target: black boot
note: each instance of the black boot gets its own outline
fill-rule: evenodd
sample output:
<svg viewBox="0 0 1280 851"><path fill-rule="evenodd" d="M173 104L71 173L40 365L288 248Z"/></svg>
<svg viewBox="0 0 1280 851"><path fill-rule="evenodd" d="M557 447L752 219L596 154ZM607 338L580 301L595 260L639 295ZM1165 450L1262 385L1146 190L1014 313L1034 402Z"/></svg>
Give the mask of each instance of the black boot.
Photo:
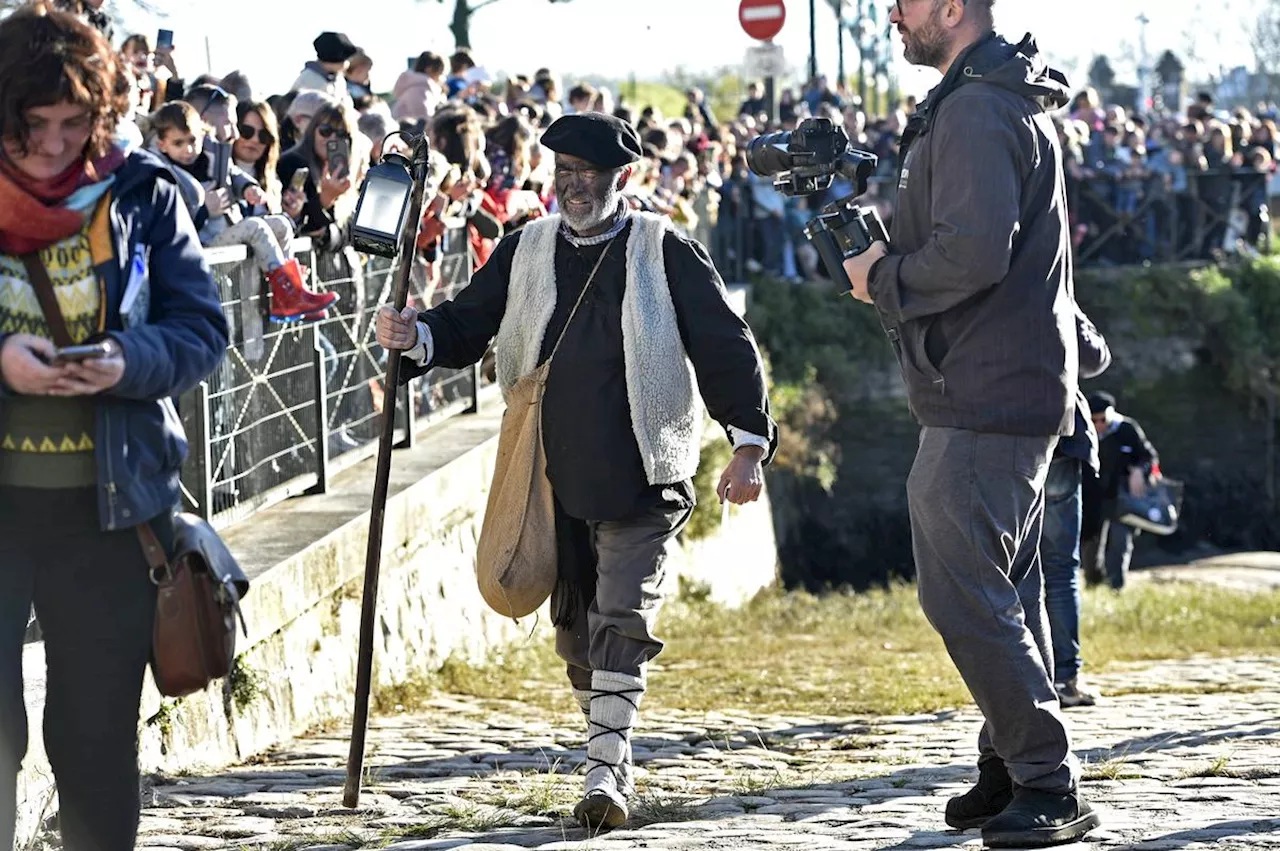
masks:
<svg viewBox="0 0 1280 851"><path fill-rule="evenodd" d="M1077 793L1061 794L1018 787L1013 792L1013 801L997 816L988 821L982 828L982 837L987 846L993 848L1018 848L1041 847L1073 842L1100 825L1100 819L1088 804L1080 800Z"/></svg>
<svg viewBox="0 0 1280 851"><path fill-rule="evenodd" d="M1005 765L1001 759L991 759L979 764L979 777L975 786L964 794L950 799L946 805L945 820L950 827L960 830L982 827L986 822L1000 813L1012 801L1013 785Z"/></svg>

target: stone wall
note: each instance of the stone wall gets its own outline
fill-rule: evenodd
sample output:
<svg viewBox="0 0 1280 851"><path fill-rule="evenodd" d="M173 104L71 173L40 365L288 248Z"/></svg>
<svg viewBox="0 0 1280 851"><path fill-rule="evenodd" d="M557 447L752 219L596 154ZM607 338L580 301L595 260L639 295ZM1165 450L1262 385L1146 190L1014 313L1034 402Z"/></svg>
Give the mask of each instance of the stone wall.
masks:
<svg viewBox="0 0 1280 851"><path fill-rule="evenodd" d="M144 693L140 745L143 770L169 773L204 770L243 760L322 723L349 723L352 705L372 471L372 461L340 476L328 494L284 502L229 530L227 540L254 580L244 607L250 635L240 643L236 672L204 692L179 700L162 699L148 680ZM535 618L515 624L486 609L474 581L474 555L494 461L501 404L491 401L486 412L441 424L415 449L396 453L393 493L387 508L374 675L379 686L403 683L455 656L477 663L511 643L527 641ZM736 605L776 581L776 556L768 502L734 510L727 525L708 539L685 544L673 574L708 588L713 599ZM20 782L20 836L30 835L50 800L51 779L39 740L40 725L33 722L32 749ZM27 697L33 720L39 717L43 700L43 654L40 644L26 648ZM545 610L536 618L538 632L549 629Z"/></svg>

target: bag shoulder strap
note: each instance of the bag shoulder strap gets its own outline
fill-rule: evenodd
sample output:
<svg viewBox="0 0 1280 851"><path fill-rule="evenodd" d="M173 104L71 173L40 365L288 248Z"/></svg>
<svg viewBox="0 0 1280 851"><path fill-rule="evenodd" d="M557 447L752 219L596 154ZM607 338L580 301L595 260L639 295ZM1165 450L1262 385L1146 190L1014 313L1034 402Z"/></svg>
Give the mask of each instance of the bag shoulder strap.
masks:
<svg viewBox="0 0 1280 851"><path fill-rule="evenodd" d="M566 335L567 331L602 265L604 260L617 237L615 235L605 246L565 323L555 344L545 363L548 368Z"/></svg>
<svg viewBox="0 0 1280 851"><path fill-rule="evenodd" d="M168 561L163 548L149 523L144 522L135 527L139 538L146 561L151 571L153 580L157 580L168 573Z"/></svg>
<svg viewBox="0 0 1280 851"><path fill-rule="evenodd" d="M29 281L40 304L55 344L60 347L66 347L74 344L57 301L53 285L43 262L37 252L21 255L22 262L27 272Z"/></svg>

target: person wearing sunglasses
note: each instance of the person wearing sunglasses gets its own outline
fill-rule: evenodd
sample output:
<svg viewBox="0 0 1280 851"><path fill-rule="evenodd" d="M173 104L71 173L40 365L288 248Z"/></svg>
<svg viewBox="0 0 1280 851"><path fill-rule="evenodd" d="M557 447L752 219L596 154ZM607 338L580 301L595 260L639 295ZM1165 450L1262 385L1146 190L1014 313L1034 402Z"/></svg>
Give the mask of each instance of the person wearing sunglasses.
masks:
<svg viewBox="0 0 1280 851"><path fill-rule="evenodd" d="M266 215L283 213L295 220L300 216L305 202L305 194L300 190L282 187L277 172L281 150L278 126L274 112L268 104L261 102L243 102L237 108L237 125L238 137L232 147L236 166L252 176L263 190L263 203L256 205L247 205L246 215Z"/></svg>
<svg viewBox="0 0 1280 851"><path fill-rule="evenodd" d="M1079 796L1080 768L1054 687L1053 653L1045 609L1041 545L1050 462L1061 437L1073 435L1079 371L1063 156L1050 112L1069 103L1066 77L1048 67L1030 34L1016 45L995 35L991 0L899 0L889 13L910 64L936 68L944 76L907 123L902 140L896 209L888 246L881 242L845 263L855 298L874 305L898 355L911 409L922 428L916 460L907 482L919 598L986 719L979 738L978 785L947 803L946 822L954 828L980 828L987 847L1037 847L1076 841L1100 824L1099 817Z"/></svg>
<svg viewBox="0 0 1280 851"><path fill-rule="evenodd" d="M295 172L303 168L308 169L304 188L306 200L299 225L301 233L311 236L317 249L331 254L340 251L347 243L347 228L358 198L358 153L353 151L353 144L358 135L354 110L342 104L330 104L320 109L315 115L297 145L282 156L278 168L278 174L284 186L290 185Z"/></svg>

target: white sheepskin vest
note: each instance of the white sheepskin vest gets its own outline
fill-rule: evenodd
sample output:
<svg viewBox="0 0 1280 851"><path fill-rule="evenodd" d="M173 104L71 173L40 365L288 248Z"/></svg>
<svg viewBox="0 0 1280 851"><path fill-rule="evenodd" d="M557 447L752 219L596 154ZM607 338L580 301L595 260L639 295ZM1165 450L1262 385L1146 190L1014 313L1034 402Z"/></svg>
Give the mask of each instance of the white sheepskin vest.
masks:
<svg viewBox="0 0 1280 851"><path fill-rule="evenodd" d="M692 478L697 470L703 418L693 369L681 339L665 270L663 242L670 225L666 217L640 212L634 213L626 250L626 279L622 310L622 333L628 396L633 431L650 484L668 484ZM497 379L505 395L519 379L537 368L546 330L556 306L555 254L561 217L549 215L524 227L513 260L506 307L495 345Z"/></svg>

